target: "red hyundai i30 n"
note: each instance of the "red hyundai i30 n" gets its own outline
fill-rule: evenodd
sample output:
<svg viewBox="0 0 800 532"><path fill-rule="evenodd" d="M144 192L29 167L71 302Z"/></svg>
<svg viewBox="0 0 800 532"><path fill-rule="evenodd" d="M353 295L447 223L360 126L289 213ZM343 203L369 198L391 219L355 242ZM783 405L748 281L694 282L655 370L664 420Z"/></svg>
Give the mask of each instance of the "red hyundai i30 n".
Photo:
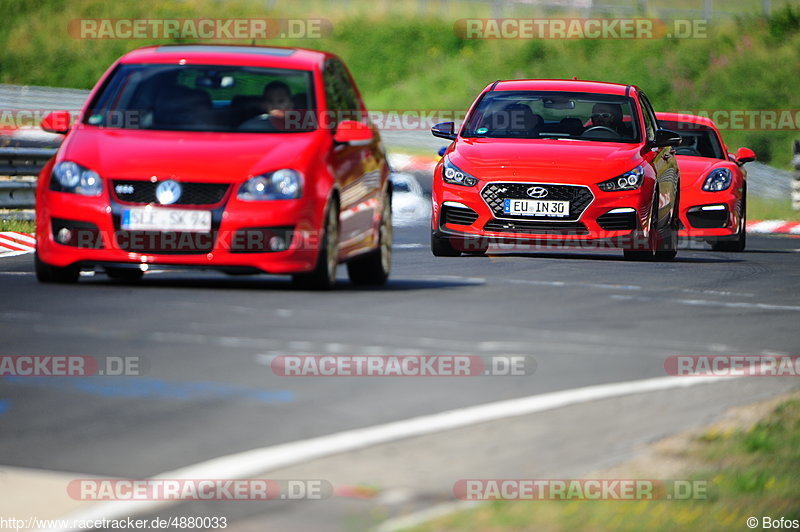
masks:
<svg viewBox="0 0 800 532"><path fill-rule="evenodd" d="M36 274L42 282L75 282L82 269L103 269L110 277L134 281L152 267L209 268L234 273L291 274L299 285L323 289L335 285L337 264L346 262L350 280L356 284L383 284L389 276L391 257L391 219L389 170L378 131L363 118L367 112L348 70L336 56L318 51L250 46L175 45L140 48L121 57L100 79L73 124L67 112L55 112L44 118L42 128L66 135L55 157L43 169L38 180Z"/></svg>
<svg viewBox="0 0 800 532"><path fill-rule="evenodd" d="M671 260L677 253L679 173L673 149L681 140L677 133L659 128L651 103L637 86L578 80L515 80L494 82L484 89L473 104L459 132L451 121L433 126L432 135L452 141L434 172L431 249L435 256L457 256L462 253L485 254L490 243L544 244L622 247L626 258L640 260Z"/></svg>
<svg viewBox="0 0 800 532"><path fill-rule="evenodd" d="M713 250L739 252L745 250L746 243L746 171L741 167L744 163L755 160L755 153L748 148L739 148L735 155L729 152L715 123L709 118L687 114L667 113L656 113L661 125L679 133L682 138L681 145L675 149L681 173L681 204L680 209L681 229L679 234L683 238L710 242Z"/></svg>

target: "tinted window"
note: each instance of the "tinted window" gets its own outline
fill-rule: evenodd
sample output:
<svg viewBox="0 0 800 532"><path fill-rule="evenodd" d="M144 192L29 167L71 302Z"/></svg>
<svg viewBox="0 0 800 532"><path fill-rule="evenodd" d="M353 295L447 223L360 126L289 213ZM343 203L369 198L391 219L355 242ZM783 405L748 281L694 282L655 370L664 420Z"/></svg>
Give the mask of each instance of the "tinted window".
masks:
<svg viewBox="0 0 800 532"><path fill-rule="evenodd" d="M348 73L343 64L339 61L333 61L334 68L341 87L345 110L352 111L360 110L357 93L353 85L353 83Z"/></svg>
<svg viewBox="0 0 800 532"><path fill-rule="evenodd" d="M335 122L348 119L355 120L361 120L360 107L357 95L349 76L341 63L335 60L329 60L326 64L325 69L323 74L328 107L331 111L335 111Z"/></svg>
<svg viewBox="0 0 800 532"><path fill-rule="evenodd" d="M340 81L337 75L333 62L329 60L326 64L323 75L327 104L327 109L334 111L340 111L345 109L344 97Z"/></svg>
<svg viewBox="0 0 800 532"><path fill-rule="evenodd" d="M675 148L676 154L683 155L721 159L726 159L722 146L715 131L705 126L688 122L668 121L661 120L659 126L674 131L680 135L682 140L681 145Z"/></svg>
<svg viewBox="0 0 800 532"><path fill-rule="evenodd" d="M640 93L640 97L643 109L643 117L645 125L647 139L652 141L655 137L655 131L658 127L658 122L648 98L642 93Z"/></svg>
<svg viewBox="0 0 800 532"><path fill-rule="evenodd" d="M313 90L311 73L307 71L245 67L218 66L129 64L120 66L95 99L84 120L88 125L132 129L263 132L306 131L314 128L313 112Z"/></svg>
<svg viewBox="0 0 800 532"><path fill-rule="evenodd" d="M580 140L622 142L638 142L639 136L631 98L622 96L566 92L516 91L492 91L485 94L468 119L463 137L513 138L566 138Z"/></svg>

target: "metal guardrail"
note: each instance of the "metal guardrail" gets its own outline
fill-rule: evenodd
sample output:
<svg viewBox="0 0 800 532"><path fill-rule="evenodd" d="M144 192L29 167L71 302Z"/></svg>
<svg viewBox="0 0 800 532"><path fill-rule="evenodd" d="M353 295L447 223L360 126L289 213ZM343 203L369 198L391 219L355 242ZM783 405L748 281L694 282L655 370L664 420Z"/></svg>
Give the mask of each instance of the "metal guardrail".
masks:
<svg viewBox="0 0 800 532"><path fill-rule="evenodd" d="M81 108L88 97L89 91L77 89L43 87L37 86L25 86L0 84L0 109L49 110L76 110Z"/></svg>
<svg viewBox="0 0 800 532"><path fill-rule="evenodd" d="M17 130L11 130L4 135L0 133L0 176L7 176L13 179L0 179L0 210L10 210L0 214L4 218L32 218L31 212L17 209L34 209L35 203L36 177L49 159L54 155L61 140L60 136L45 133L37 128L28 127ZM14 114L19 111L25 111L31 120L52 110L76 110L81 108L89 93L84 90L30 86L23 86L0 84L0 110Z"/></svg>
<svg viewBox="0 0 800 532"><path fill-rule="evenodd" d="M5 209L29 209L34 207L35 203L36 180L29 180L27 181L0 181L0 208Z"/></svg>
<svg viewBox="0 0 800 532"><path fill-rule="evenodd" d="M48 160L53 157L56 152L56 148L10 147L0 148L0 175L9 176L37 176Z"/></svg>

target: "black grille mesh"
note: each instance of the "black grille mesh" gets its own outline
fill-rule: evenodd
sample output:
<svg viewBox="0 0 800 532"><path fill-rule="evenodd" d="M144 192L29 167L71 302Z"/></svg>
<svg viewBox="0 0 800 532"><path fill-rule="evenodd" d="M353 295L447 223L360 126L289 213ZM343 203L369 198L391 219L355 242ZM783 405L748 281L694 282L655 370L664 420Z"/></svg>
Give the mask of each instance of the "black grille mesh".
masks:
<svg viewBox="0 0 800 532"><path fill-rule="evenodd" d="M471 209L446 205L442 207L442 218L445 224L466 225L470 225L478 219L478 214Z"/></svg>
<svg viewBox="0 0 800 532"><path fill-rule="evenodd" d="M515 220L490 220L484 227L485 231L501 233L507 233L561 235L584 235L588 234L588 230L584 224L580 222L562 223Z"/></svg>
<svg viewBox="0 0 800 532"><path fill-rule="evenodd" d="M577 220L592 201L594 197L590 190L584 186L566 185L557 185L530 183L490 183L482 190L481 195L496 217L501 218L525 220L552 220L552 217L531 217L508 215L503 212L503 204L505 199L533 199L527 193L528 189L535 186L545 188L548 192L547 196L541 199L549 200L570 201L570 216L558 219L566 221L572 221Z"/></svg>
<svg viewBox="0 0 800 532"><path fill-rule="evenodd" d="M223 183L189 183L181 182L182 193L180 198L172 205L213 205L222 201L230 185ZM156 196L156 189L158 182L130 180L112 180L113 190L116 197L119 201L136 204L145 204L158 203Z"/></svg>
<svg viewBox="0 0 800 532"><path fill-rule="evenodd" d="M602 229L610 231L617 230L634 230L637 226L637 216L635 212L631 213L606 213L596 219Z"/></svg>

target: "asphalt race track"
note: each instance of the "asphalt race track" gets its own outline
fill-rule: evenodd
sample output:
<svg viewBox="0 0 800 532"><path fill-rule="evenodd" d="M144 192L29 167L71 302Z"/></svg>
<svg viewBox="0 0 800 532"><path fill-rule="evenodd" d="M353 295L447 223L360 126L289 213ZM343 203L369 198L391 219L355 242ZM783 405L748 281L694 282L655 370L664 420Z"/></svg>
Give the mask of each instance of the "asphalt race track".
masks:
<svg viewBox="0 0 800 532"><path fill-rule="evenodd" d="M210 272L149 272L138 287L112 282L103 274L83 277L77 286L41 285L35 281L31 255L0 258L0 355L139 356L145 371L141 377L0 377L0 455L5 466L61 471L79 479L87 476L144 478L230 454L477 405L595 385L665 377L664 360L671 355L752 354L798 354L800 311L800 238L750 237L748 252L737 254L685 249L670 263L625 262L620 251L541 250L454 259L434 258L429 251L427 227L424 223L396 229L393 274L384 289L354 289L341 268L338 288L330 293L298 291L283 277L232 277ZM360 530L390 517L453 500L449 488L459 478L541 475L564 479L621 462L649 441L711 421L731 406L751 402L797 388L798 379L754 377L605 399L423 435L308 461L266 472L250 471L247 477L326 479L344 495L323 501L194 503L144 512L148 515L228 515L230 530ZM287 354L474 355L528 355L537 361L535 374L512 377L282 377L271 372L270 361ZM345 486L372 485L370 496L346 496Z"/></svg>

